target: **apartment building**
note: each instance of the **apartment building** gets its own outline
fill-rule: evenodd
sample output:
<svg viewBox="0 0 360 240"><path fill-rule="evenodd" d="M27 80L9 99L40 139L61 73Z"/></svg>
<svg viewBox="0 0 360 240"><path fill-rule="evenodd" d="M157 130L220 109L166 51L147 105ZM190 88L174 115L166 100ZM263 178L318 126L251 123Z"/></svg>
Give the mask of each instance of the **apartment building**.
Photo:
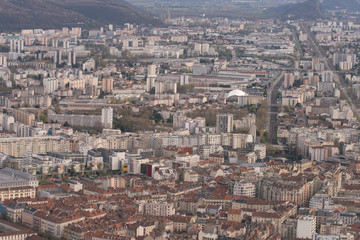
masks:
<svg viewBox="0 0 360 240"><path fill-rule="evenodd" d="M298 219L297 224L297 238L304 239L312 238L313 236L316 232L316 217L314 216L302 216Z"/></svg>
<svg viewBox="0 0 360 240"><path fill-rule="evenodd" d="M34 137L28 138L30 137L6 138L0 138L0 152L6 153L8 155L15 157L25 157L26 152L41 153L45 153L53 151L54 152L70 152L70 139L66 139L59 136L48 136L44 137Z"/></svg>
<svg viewBox="0 0 360 240"><path fill-rule="evenodd" d="M144 213L145 215L162 216L170 216L175 215L175 207L173 202L154 201L149 202L145 203L144 209Z"/></svg>
<svg viewBox="0 0 360 240"><path fill-rule="evenodd" d="M31 126L32 125L34 120L35 120L35 115L31 113L26 112L22 110L14 110L14 115L15 121Z"/></svg>
<svg viewBox="0 0 360 240"><path fill-rule="evenodd" d="M231 191L233 195L238 196L255 197L256 192L256 188L255 184L251 183L252 182L247 182L243 180L238 180L240 181L235 181L234 183L230 184L229 185Z"/></svg>
<svg viewBox="0 0 360 240"><path fill-rule="evenodd" d="M29 197L30 198L34 198L36 195L36 191L34 187L28 186L25 186L21 187L14 187L0 188L0 202L4 202L6 200L21 198Z"/></svg>

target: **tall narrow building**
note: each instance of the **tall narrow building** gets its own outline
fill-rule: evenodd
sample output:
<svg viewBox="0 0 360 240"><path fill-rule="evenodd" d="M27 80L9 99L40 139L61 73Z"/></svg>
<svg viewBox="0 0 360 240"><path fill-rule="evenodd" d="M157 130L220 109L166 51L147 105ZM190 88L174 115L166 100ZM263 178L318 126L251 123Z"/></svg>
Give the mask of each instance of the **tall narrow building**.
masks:
<svg viewBox="0 0 360 240"><path fill-rule="evenodd" d="M150 92L155 86L155 80L157 76L156 73L156 66L154 65L150 65L148 66L147 75L147 79L146 77L147 85L147 92Z"/></svg>
<svg viewBox="0 0 360 240"><path fill-rule="evenodd" d="M72 65L72 51L70 51L66 54L68 54L67 58L68 56L67 61L67 65L70 66Z"/></svg>
<svg viewBox="0 0 360 240"><path fill-rule="evenodd" d="M233 115L231 114L217 114L216 117L216 128L217 132L222 133L231 133L233 130Z"/></svg>
<svg viewBox="0 0 360 240"><path fill-rule="evenodd" d="M113 89L113 78L109 77L105 78L102 81L102 91L106 93L111 93Z"/></svg>
<svg viewBox="0 0 360 240"><path fill-rule="evenodd" d="M110 107L106 107L108 108L103 108L102 111L101 121L102 125L105 129L112 129L113 125L113 109Z"/></svg>

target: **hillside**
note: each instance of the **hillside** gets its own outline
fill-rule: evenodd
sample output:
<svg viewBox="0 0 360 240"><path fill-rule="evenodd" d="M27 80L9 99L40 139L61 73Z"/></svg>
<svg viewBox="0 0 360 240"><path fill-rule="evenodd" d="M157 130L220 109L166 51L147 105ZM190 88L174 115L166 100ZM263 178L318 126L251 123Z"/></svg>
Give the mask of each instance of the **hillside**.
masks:
<svg viewBox="0 0 360 240"><path fill-rule="evenodd" d="M127 22L141 24L147 24L160 25L161 22L143 11L122 0L0 0L0 31L15 31L26 28L42 28L46 29L53 28L60 28L64 26L72 27L70 26L95 27L110 23L115 24L122 24Z"/></svg>
<svg viewBox="0 0 360 240"><path fill-rule="evenodd" d="M288 19L292 20L296 19L315 20L323 17L323 13L321 4L319 0L306 0L306 1L299 3L282 5L280 6L270 8L264 11L264 15L267 17L276 18L284 20L288 20Z"/></svg>
<svg viewBox="0 0 360 240"><path fill-rule="evenodd" d="M358 12L360 9L360 1L358 0L323 0L322 4L325 9L333 10L336 9L357 10Z"/></svg>

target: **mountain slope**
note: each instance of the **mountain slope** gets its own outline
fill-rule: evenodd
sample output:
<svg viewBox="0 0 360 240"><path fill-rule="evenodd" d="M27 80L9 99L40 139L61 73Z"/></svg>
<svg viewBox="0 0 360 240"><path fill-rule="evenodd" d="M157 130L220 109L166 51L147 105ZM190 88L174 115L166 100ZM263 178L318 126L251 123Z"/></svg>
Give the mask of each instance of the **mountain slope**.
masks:
<svg viewBox="0 0 360 240"><path fill-rule="evenodd" d="M308 20L315 20L323 17L323 13L321 4L319 0L306 0L306 1L299 3L282 5L277 7L273 7L268 9L264 11L265 16L285 20L303 19Z"/></svg>
<svg viewBox="0 0 360 240"><path fill-rule="evenodd" d="M358 0L323 0L322 3L323 7L326 9L332 10L337 9L356 10L360 11L360 1Z"/></svg>
<svg viewBox="0 0 360 240"><path fill-rule="evenodd" d="M132 23L160 25L162 23L151 16L128 3L122 0L0 0L0 31L14 31L26 28L42 28L46 29L53 28L60 28L64 26L77 26L81 23L82 26L100 26L104 24L122 24L126 22Z"/></svg>

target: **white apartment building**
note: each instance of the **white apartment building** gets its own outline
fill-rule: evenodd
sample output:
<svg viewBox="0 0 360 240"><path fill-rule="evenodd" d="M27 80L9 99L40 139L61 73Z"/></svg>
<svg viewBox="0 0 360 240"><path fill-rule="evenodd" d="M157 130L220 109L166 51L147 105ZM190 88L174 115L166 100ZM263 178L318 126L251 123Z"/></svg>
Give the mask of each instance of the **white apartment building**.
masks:
<svg viewBox="0 0 360 240"><path fill-rule="evenodd" d="M146 82L147 82L147 92L150 92L155 86L155 80L157 76L156 72L157 70L156 65L150 65L148 66Z"/></svg>
<svg viewBox="0 0 360 240"><path fill-rule="evenodd" d="M337 240L344 239L343 237L342 239L340 235L328 235L318 234L314 234L312 238L314 240ZM350 238L345 238L345 239L349 239Z"/></svg>
<svg viewBox="0 0 360 240"><path fill-rule="evenodd" d="M113 125L113 109L110 107L106 107L108 108L103 108L102 111L101 122L104 128L107 129L112 129Z"/></svg>
<svg viewBox="0 0 360 240"><path fill-rule="evenodd" d="M244 196L251 197L255 197L256 189L256 188L255 184L249 182L241 181L236 181L233 187L233 195L238 196Z"/></svg>
<svg viewBox="0 0 360 240"><path fill-rule="evenodd" d="M188 41L188 39L187 35L183 34L181 35L173 35L170 37L170 41L178 43L183 43Z"/></svg>
<svg viewBox="0 0 360 240"><path fill-rule="evenodd" d="M266 156L266 145L264 144L256 144L254 147L254 151L256 154L259 160L260 159L264 159Z"/></svg>
<svg viewBox="0 0 360 240"><path fill-rule="evenodd" d="M0 67L7 67L7 57L5 56L0 56Z"/></svg>
<svg viewBox="0 0 360 240"><path fill-rule="evenodd" d="M204 127L206 126L206 122L205 119L206 118L198 117L194 119L189 119L184 122L184 129L189 130L190 133L195 133L195 129L200 127Z"/></svg>
<svg viewBox="0 0 360 240"><path fill-rule="evenodd" d="M121 168L122 163L125 159L125 151L116 151L118 152L114 152L110 157L109 155L110 169L110 170L115 171L120 170Z"/></svg>
<svg viewBox="0 0 360 240"><path fill-rule="evenodd" d="M134 158L130 160L130 172L134 174L139 174L141 171L141 164L144 164L149 162L149 159L145 158L147 159L140 159Z"/></svg>
<svg viewBox="0 0 360 240"><path fill-rule="evenodd" d="M300 239L308 239L313 237L313 236L316 232L316 217L314 216L302 216L298 219L297 224L297 233L296 237Z"/></svg>
<svg viewBox="0 0 360 240"><path fill-rule="evenodd" d="M45 89L45 91L47 94L55 92L57 89L58 91L58 79L54 78L44 78L43 81L43 85Z"/></svg>
<svg viewBox="0 0 360 240"><path fill-rule="evenodd" d="M181 161L189 163L189 166L192 167L196 166L197 164L200 160L200 156L196 154L193 155L179 156L176 157L176 161Z"/></svg>

